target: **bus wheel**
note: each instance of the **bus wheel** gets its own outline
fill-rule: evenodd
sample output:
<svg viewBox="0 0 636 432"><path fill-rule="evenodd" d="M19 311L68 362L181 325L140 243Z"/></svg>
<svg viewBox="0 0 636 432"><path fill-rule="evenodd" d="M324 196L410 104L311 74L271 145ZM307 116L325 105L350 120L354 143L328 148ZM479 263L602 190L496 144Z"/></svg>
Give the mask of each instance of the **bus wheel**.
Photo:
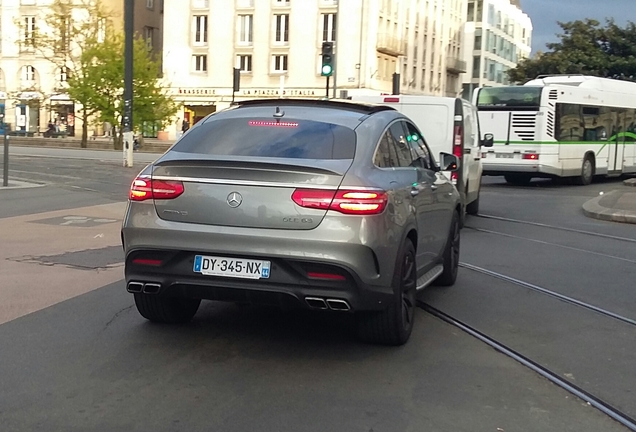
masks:
<svg viewBox="0 0 636 432"><path fill-rule="evenodd" d="M578 185L587 185L591 184L593 179L595 168L594 160L592 155L587 154L583 161L580 175L574 178L574 183Z"/></svg>
<svg viewBox="0 0 636 432"><path fill-rule="evenodd" d="M504 177L507 183L513 185L521 186L525 186L529 184L532 178L531 176L524 174L508 174L504 176Z"/></svg>

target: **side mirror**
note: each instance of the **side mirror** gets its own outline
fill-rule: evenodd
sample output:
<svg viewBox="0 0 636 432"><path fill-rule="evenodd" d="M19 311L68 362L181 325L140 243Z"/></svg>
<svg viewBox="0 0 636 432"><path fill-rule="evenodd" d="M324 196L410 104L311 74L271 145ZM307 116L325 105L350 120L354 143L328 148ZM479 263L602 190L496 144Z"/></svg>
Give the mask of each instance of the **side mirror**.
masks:
<svg viewBox="0 0 636 432"><path fill-rule="evenodd" d="M449 171L453 172L459 170L460 159L456 156L452 154L442 152L440 155L440 171Z"/></svg>
<svg viewBox="0 0 636 432"><path fill-rule="evenodd" d="M494 135L491 133L487 133L484 135L484 139L482 141L482 146L485 147L490 148L488 147L493 147L494 143Z"/></svg>

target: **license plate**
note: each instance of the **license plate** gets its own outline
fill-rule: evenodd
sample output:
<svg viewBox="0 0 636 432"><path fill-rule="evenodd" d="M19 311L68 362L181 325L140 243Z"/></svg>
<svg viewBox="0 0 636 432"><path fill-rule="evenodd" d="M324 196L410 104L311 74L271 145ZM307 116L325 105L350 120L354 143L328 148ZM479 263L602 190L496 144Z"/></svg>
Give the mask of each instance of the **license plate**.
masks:
<svg viewBox="0 0 636 432"><path fill-rule="evenodd" d="M514 154L508 153L497 153L496 156L496 158L501 158L510 159L514 158Z"/></svg>
<svg viewBox="0 0 636 432"><path fill-rule="evenodd" d="M269 278L271 263L267 261L240 259L221 257L196 255L194 261L194 266L193 271L204 275L252 279Z"/></svg>

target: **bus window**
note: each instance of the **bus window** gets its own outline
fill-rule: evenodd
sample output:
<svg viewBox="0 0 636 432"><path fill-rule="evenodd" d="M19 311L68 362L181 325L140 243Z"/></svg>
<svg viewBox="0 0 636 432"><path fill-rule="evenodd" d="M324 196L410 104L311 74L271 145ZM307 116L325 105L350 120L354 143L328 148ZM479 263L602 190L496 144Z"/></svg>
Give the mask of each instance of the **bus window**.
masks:
<svg viewBox="0 0 636 432"><path fill-rule="evenodd" d="M543 87L523 86L511 86L507 87L487 87L479 89L477 99L477 105L480 111L493 110L507 110L514 109L539 110Z"/></svg>

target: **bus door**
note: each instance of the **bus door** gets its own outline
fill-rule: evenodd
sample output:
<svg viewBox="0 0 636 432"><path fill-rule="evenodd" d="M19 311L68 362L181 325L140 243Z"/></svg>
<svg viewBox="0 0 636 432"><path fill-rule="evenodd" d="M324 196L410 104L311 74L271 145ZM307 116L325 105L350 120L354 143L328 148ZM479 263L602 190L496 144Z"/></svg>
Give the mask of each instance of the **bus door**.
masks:
<svg viewBox="0 0 636 432"><path fill-rule="evenodd" d="M626 120L626 114L625 110L621 110L615 109L613 113L613 120L614 127L610 136L608 145L609 149L608 168L608 173L619 173L623 171L624 158L625 152L625 142Z"/></svg>

